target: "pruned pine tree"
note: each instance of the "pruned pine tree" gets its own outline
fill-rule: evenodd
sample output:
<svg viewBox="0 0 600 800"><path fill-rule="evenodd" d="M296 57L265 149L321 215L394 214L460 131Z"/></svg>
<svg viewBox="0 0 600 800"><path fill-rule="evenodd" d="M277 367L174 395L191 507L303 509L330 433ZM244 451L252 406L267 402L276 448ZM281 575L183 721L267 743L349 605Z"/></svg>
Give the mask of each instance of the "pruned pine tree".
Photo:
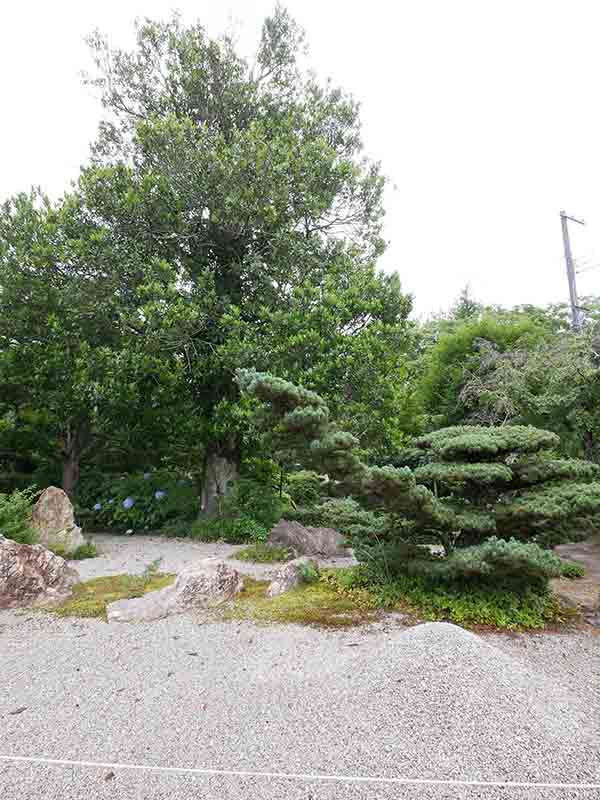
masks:
<svg viewBox="0 0 600 800"><path fill-rule="evenodd" d="M302 449L309 466L321 470L368 506L404 516L415 522L420 531L429 533L443 545L447 559L436 562L435 569L453 576L480 575L505 571L547 577L558 574L559 560L541 549L536 543L558 526L570 528L573 536L582 520L600 511L600 468L590 462L552 458L552 450L560 444L557 434L527 426L482 427L458 426L438 430L416 441L430 461L418 468L369 466L361 458L358 439L336 427L321 396L270 375L247 370L237 373L241 389L266 403L274 429ZM419 561L430 562L423 549L406 546L404 556L415 561L415 573L419 573Z"/></svg>

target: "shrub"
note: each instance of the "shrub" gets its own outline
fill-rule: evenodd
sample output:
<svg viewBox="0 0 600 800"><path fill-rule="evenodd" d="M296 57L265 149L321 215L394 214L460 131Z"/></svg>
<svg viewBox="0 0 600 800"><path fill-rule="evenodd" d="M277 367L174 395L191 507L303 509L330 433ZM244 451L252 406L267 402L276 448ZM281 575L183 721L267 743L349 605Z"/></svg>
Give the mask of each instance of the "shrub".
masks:
<svg viewBox="0 0 600 800"><path fill-rule="evenodd" d="M364 538L368 539L386 534L389 529L391 521L389 516L362 508L356 500L349 497L341 499L332 499L311 508L299 508L286 512L286 518L297 521L304 525L334 528L354 542Z"/></svg>
<svg viewBox="0 0 600 800"><path fill-rule="evenodd" d="M296 506L307 508L318 504L322 493L322 479L317 472L310 470L302 470L287 475L286 484L287 491L291 499Z"/></svg>
<svg viewBox="0 0 600 800"><path fill-rule="evenodd" d="M86 542L86 543L78 547L70 554L69 558L73 560L82 560L90 558L95 558L98 554L96 546L91 542Z"/></svg>
<svg viewBox="0 0 600 800"><path fill-rule="evenodd" d="M7 538L23 544L33 544L36 540L35 532L31 524L31 520L36 490L32 488L21 490L15 490L9 494L0 494L0 534Z"/></svg>
<svg viewBox="0 0 600 800"><path fill-rule="evenodd" d="M234 518L224 517L217 517L197 520L193 523L189 534L191 538L203 541L223 541L230 544L241 544L249 542L258 542L266 540L270 529L253 519L244 516Z"/></svg>
<svg viewBox="0 0 600 800"><path fill-rule="evenodd" d="M481 544L455 550L447 557L432 553L428 548L401 541L393 541L357 551L357 557L367 565L373 582L395 580L401 576L414 576L423 578L434 584L446 584L488 582L493 585L508 581L515 583L532 583L544 587L550 577L558 577L561 573L561 560L557 555L534 544L520 542L514 539L507 541L492 536Z"/></svg>
<svg viewBox="0 0 600 800"><path fill-rule="evenodd" d="M267 483L263 483L252 478L240 477L232 491L223 501L221 512L221 517L237 517L247 520L252 519L258 524L269 529L280 519L284 505L283 501L273 487Z"/></svg>
<svg viewBox="0 0 600 800"><path fill-rule="evenodd" d="M91 510L91 521L94 525L125 530L130 528L134 530L158 530L167 523L176 520L192 519L196 516L198 508L198 499L195 487L190 481L165 472L154 472L141 475L130 475L119 478L113 477L102 486L102 493L96 494Z"/></svg>
<svg viewBox="0 0 600 800"><path fill-rule="evenodd" d="M537 629L545 627L549 623L564 622L569 616L546 591L530 586L518 586L505 582L494 585L484 582L472 582L468 584L439 584L418 576L400 575L393 581L373 582L366 565L362 564L354 568L331 571L324 575L330 586L347 598L354 598L361 603L367 601L371 607L399 609L412 615L417 619L445 620L464 625L485 625L503 629Z"/></svg>

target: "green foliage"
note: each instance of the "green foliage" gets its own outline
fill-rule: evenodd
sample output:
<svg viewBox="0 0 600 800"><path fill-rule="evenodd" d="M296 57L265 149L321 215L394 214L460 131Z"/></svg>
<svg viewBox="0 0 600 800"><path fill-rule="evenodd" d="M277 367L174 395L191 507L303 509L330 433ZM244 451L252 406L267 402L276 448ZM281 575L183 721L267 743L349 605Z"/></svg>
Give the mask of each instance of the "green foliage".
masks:
<svg viewBox="0 0 600 800"><path fill-rule="evenodd" d="M461 484L469 482L479 484L509 483L512 479L513 474L510 468L504 464L482 463L432 463L416 468L413 473L417 482L441 482L447 484Z"/></svg>
<svg viewBox="0 0 600 800"><path fill-rule="evenodd" d="M91 542L89 541L79 546L73 551L69 551L63 546L59 544L53 544L47 545L47 549L66 560L83 560L89 558L95 558L98 554L96 546Z"/></svg>
<svg viewBox="0 0 600 800"><path fill-rule="evenodd" d="M189 534L191 538L203 541L223 541L230 544L242 544L248 542L264 542L268 537L270 529L251 517L240 516L235 518L227 517L200 518L192 524Z"/></svg>
<svg viewBox="0 0 600 800"><path fill-rule="evenodd" d="M317 504L321 498L323 491L323 480L316 471L308 470L301 470L296 472L291 473L286 476L286 489L291 499L296 506L309 507Z"/></svg>
<svg viewBox="0 0 600 800"><path fill-rule="evenodd" d="M585 568L580 564L576 562L571 562L563 560L560 566L560 572L561 576L571 579L579 578L585 576Z"/></svg>
<svg viewBox="0 0 600 800"><path fill-rule="evenodd" d="M299 508L286 511L286 519L294 520L306 525L317 527L331 527L346 536L353 541L382 535L387 531L390 521L387 515L365 509L354 499L347 497L340 499L331 499L319 505L307 508Z"/></svg>
<svg viewBox="0 0 600 800"><path fill-rule="evenodd" d="M420 438L416 443L421 447L432 450L434 455L446 461L463 458L479 458L484 461L512 453L534 453L540 450L555 447L561 443L559 437L554 433L537 429L530 426L508 426L494 427L470 426L455 426L439 430Z"/></svg>
<svg viewBox="0 0 600 800"><path fill-rule="evenodd" d="M260 563L265 563L286 562L293 558L291 551L286 548L270 545L261 540L238 552L231 557L236 560Z"/></svg>
<svg viewBox="0 0 600 800"><path fill-rule="evenodd" d="M253 479L241 477L236 483L233 489L223 501L221 513L223 517L240 517L247 520L253 519L260 527L270 529L281 517L284 503L272 485L263 483Z"/></svg>
<svg viewBox="0 0 600 800"><path fill-rule="evenodd" d="M511 495L506 501L498 506L497 513L498 521L505 529L512 525L521 529L534 529L558 522L566 521L583 515L597 513L600 507L600 483L583 483L577 481L562 483L552 483Z"/></svg>
<svg viewBox="0 0 600 800"><path fill-rule="evenodd" d="M31 524L31 517L36 493L34 488L20 490L15 490L9 494L0 494L0 534L7 538L23 544L34 544L36 540L35 532Z"/></svg>
<svg viewBox="0 0 600 800"><path fill-rule="evenodd" d="M98 556L97 548L93 542L86 542L86 543L77 547L68 557L72 560L82 560L90 558L94 558Z"/></svg>
<svg viewBox="0 0 600 800"><path fill-rule="evenodd" d="M568 618L559 605L546 591L535 586L527 586L509 581L491 583L487 581L463 583L441 583L426 577L398 574L393 580L385 578L378 572L373 575L368 564L362 564L358 567L329 573L325 576L329 585L345 597L372 608L399 609L416 619L445 620L468 626L488 626L500 629L541 629L552 623L562 623Z"/></svg>
<svg viewBox="0 0 600 800"><path fill-rule="evenodd" d="M477 369L486 350L481 347L482 343L491 343L500 353L518 347L525 349L533 347L546 334L543 326L524 315L510 317L488 314L478 320L460 321L449 330L440 334L432 348L425 354L423 375L419 387L419 397L426 411L433 416L439 426L456 424L465 418L465 407L461 401L461 390L472 372Z"/></svg>
<svg viewBox="0 0 600 800"><path fill-rule="evenodd" d="M114 476L101 484L101 492L95 496L94 506L89 510L93 512L92 521L95 526L121 530L131 529L135 531L156 531L168 523L176 521L191 520L198 514L198 503L197 490L190 481L165 472L153 472L139 475Z"/></svg>
<svg viewBox="0 0 600 800"><path fill-rule="evenodd" d="M313 562L309 562L300 565L300 570L302 577L302 581L309 584L311 583L315 583L320 580L321 573L317 565Z"/></svg>
<svg viewBox="0 0 600 800"><path fill-rule="evenodd" d="M382 586L378 594L380 601L389 604L408 600L409 608L429 620L444 620L463 625L484 625L502 629L541 629L552 623L564 621L561 609L552 597L531 587L523 591L504 585L493 587L488 585L448 586L431 583L422 577L404 576L393 584Z"/></svg>
<svg viewBox="0 0 600 800"><path fill-rule="evenodd" d="M576 459L525 459L511 466L513 473L518 482L525 485L541 483L546 481L563 480L592 481L600 477L600 465L587 461Z"/></svg>

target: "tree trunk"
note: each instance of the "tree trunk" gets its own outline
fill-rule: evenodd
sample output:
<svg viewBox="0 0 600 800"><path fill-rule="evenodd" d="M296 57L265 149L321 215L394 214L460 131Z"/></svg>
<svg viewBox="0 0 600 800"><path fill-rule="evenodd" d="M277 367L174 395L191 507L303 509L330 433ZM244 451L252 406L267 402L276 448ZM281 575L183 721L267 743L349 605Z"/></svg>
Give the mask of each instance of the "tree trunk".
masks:
<svg viewBox="0 0 600 800"><path fill-rule="evenodd" d="M590 431L584 431L583 438L583 442L584 456L586 459L594 461L595 451L595 443L593 433Z"/></svg>
<svg viewBox="0 0 600 800"><path fill-rule="evenodd" d="M80 470L81 445L79 432L68 430L65 435L63 441L64 446L62 452L63 459L62 478L62 487L68 496L72 499L74 495L74 491L79 480Z"/></svg>
<svg viewBox="0 0 600 800"><path fill-rule="evenodd" d="M221 443L210 443L207 450L201 500L201 511L203 515L212 516L221 514L223 501L232 489L239 475L239 456L234 448L228 447Z"/></svg>

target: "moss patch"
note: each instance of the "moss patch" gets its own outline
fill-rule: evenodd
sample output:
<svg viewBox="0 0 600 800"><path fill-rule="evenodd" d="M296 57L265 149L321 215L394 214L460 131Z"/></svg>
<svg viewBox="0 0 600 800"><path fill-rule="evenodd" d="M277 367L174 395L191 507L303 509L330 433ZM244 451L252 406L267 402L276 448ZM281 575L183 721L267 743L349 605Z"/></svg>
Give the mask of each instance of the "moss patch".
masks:
<svg viewBox="0 0 600 800"><path fill-rule="evenodd" d="M108 604L118 600L139 597L148 592L161 589L171 584L175 580L175 575L158 573L153 573L139 576L125 574L94 579L77 584L70 598L50 612L65 617L97 617L106 619L106 608Z"/></svg>
<svg viewBox="0 0 600 800"><path fill-rule="evenodd" d="M317 582L306 584L274 598L269 598L265 595L270 582L245 578L244 589L232 606L225 613L228 618L250 620L263 623L275 622L280 623L292 623L324 627L343 628L375 621L381 616L370 593L362 591L345 594L339 593L326 576Z"/></svg>
<svg viewBox="0 0 600 800"><path fill-rule="evenodd" d="M294 558L292 553L288 548L274 546L261 542L249 546L231 556L232 559L249 562L263 563L286 562Z"/></svg>

